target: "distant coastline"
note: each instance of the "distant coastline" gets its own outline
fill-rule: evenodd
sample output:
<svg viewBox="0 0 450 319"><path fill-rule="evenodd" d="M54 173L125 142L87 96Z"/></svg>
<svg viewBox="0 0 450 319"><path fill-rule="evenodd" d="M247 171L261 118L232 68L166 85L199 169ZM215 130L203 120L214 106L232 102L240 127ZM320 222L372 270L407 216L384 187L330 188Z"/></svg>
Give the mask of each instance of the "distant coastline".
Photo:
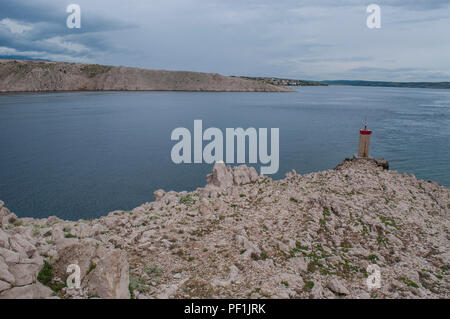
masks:
<svg viewBox="0 0 450 319"><path fill-rule="evenodd" d="M323 81L319 82L329 85L334 85L357 86L362 86L385 87L390 87L411 88L422 88L445 89L450 89L450 82L392 82L378 81L346 80L335 80L333 81Z"/></svg>
<svg viewBox="0 0 450 319"><path fill-rule="evenodd" d="M327 85L329 84L318 81L310 81L304 80L288 79L284 78L268 77L254 77L242 76L239 78L254 80L261 82L279 86L329 86Z"/></svg>
<svg viewBox="0 0 450 319"><path fill-rule="evenodd" d="M398 82L376 81L352 80L327 80L321 81L303 80L283 78L271 77L255 77L241 76L240 78L255 80L261 82L281 86L326 86L331 85L338 86L336 85L349 86L361 86L384 87L414 88L422 88L445 89L450 89L450 82Z"/></svg>

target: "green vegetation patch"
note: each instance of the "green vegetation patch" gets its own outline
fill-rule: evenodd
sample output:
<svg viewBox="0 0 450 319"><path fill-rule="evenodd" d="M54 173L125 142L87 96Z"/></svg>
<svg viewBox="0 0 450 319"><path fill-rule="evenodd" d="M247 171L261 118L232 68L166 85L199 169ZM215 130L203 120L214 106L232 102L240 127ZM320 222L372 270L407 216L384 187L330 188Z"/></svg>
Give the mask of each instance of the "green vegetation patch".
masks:
<svg viewBox="0 0 450 319"><path fill-rule="evenodd" d="M91 263L87 272L87 274L88 274L93 271L96 267L97 265L95 263Z"/></svg>
<svg viewBox="0 0 450 319"><path fill-rule="evenodd" d="M406 285L410 287L419 288L419 285L413 281L407 278L403 278L402 280Z"/></svg>
<svg viewBox="0 0 450 319"><path fill-rule="evenodd" d="M129 284L130 297L133 299L135 295L134 293L135 291L139 292L143 292L143 293L147 292L150 288L150 286L146 284L142 278L141 277L131 276L130 275Z"/></svg>
<svg viewBox="0 0 450 319"><path fill-rule="evenodd" d="M309 291L313 289L314 286L314 282L312 281L305 281L305 286L304 286L306 290L310 290Z"/></svg>
<svg viewBox="0 0 450 319"><path fill-rule="evenodd" d="M179 202L189 207L195 204L196 200L192 198L192 197L191 193L180 198Z"/></svg>
<svg viewBox="0 0 450 319"><path fill-rule="evenodd" d="M55 283L53 280L53 267L46 261L44 261L44 264L42 268L38 274L37 279L39 282L53 290L56 293L60 292L61 289L65 287L65 283Z"/></svg>
<svg viewBox="0 0 450 319"><path fill-rule="evenodd" d="M386 216L380 216L380 219L382 223L386 226L390 226L395 228L396 229L400 229L400 227L396 222L394 218L384 217Z"/></svg>

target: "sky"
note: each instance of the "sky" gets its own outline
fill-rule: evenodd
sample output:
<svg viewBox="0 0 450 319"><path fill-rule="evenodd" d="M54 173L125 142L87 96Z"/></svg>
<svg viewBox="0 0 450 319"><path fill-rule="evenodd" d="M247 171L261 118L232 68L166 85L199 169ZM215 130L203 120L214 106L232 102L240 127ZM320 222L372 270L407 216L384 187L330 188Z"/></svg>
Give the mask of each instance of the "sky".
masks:
<svg viewBox="0 0 450 319"><path fill-rule="evenodd" d="M450 81L450 0L270 0L38 0L0 0L0 58L15 58L120 65L153 69L184 70L219 73L225 75L270 76L310 80L338 80L423 81ZM367 16L366 7L375 3L381 7L381 29L371 29L366 26ZM81 28L69 29L66 24L68 4L77 3L81 9Z"/></svg>

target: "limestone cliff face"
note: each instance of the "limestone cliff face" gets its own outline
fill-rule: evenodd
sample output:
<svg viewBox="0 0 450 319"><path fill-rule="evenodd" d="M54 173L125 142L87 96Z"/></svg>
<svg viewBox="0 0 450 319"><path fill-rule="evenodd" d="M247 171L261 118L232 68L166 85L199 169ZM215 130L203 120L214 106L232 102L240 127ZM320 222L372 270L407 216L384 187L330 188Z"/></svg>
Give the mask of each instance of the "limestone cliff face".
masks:
<svg viewBox="0 0 450 319"><path fill-rule="evenodd" d="M0 202L0 298L75 298L94 296L105 298L127 298L131 295L137 298L401 298L450 298L449 268L450 264L450 189L409 175L387 170L385 161L354 159L345 161L334 169L305 175L289 172L283 181L257 175L256 171L243 165L232 168L217 162L204 187L191 192L155 191L155 201L146 203L129 211L114 211L98 220L63 221L55 216L43 219L18 218ZM76 262L81 267L81 290L71 290L64 287L67 265ZM370 267L379 266L381 281L379 287L370 288L367 283Z"/></svg>
<svg viewBox="0 0 450 319"><path fill-rule="evenodd" d="M218 74L180 71L150 70L126 67L119 67L85 64L54 62L46 62L11 60L0 60L0 92L35 92L58 91L80 91L85 90L94 91L98 90L139 91L223 91L250 92L289 92L294 90L257 81L233 77L222 76Z"/></svg>

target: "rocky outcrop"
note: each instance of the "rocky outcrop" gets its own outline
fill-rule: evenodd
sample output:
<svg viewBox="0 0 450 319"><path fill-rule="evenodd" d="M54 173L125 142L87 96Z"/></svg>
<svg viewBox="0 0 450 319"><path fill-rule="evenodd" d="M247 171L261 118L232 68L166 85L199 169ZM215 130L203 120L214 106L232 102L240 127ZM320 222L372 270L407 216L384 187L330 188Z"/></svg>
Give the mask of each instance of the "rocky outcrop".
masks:
<svg viewBox="0 0 450 319"><path fill-rule="evenodd" d="M383 158L377 159L378 158L368 157L362 157L354 156L351 158L344 158L346 159L335 168L336 169L337 169L343 165L344 165L344 163L352 161L366 161L371 162L380 167L387 170L389 169L389 165L388 161Z"/></svg>
<svg viewBox="0 0 450 319"><path fill-rule="evenodd" d="M43 265L43 260L34 244L32 239L27 238L26 234L12 233L0 229L0 299L19 298L46 298L52 296L52 291L37 281L38 274Z"/></svg>
<svg viewBox="0 0 450 319"><path fill-rule="evenodd" d="M81 288L88 296L96 296L101 298L130 299L129 288L129 268L125 252L118 249L111 249L105 248L100 242L90 239L72 242L60 246L57 260L53 263L54 275L66 282L68 276L67 269L70 264L77 264L80 268L80 274Z"/></svg>
<svg viewBox="0 0 450 319"><path fill-rule="evenodd" d="M52 298L53 292L51 289L45 286L38 282L32 284L24 286L18 286L5 291L0 295L0 299L45 299Z"/></svg>
<svg viewBox="0 0 450 319"><path fill-rule="evenodd" d="M16 215L10 212L8 208L4 206L4 202L2 201L0 201L0 227L5 227L9 225L13 225L14 223L18 222L18 219Z"/></svg>
<svg viewBox="0 0 450 319"><path fill-rule="evenodd" d="M216 187L220 188L224 188L234 186L239 186L251 183L258 182L259 176L254 167L250 167L243 165L233 167L227 166L222 162L216 162L213 168L212 174L207 175L207 188Z"/></svg>
<svg viewBox="0 0 450 319"><path fill-rule="evenodd" d="M53 216L45 219L17 218L1 204L2 225L0 233L0 298L51 297L49 289L35 279L46 273L51 280L43 280L59 298L193 298L450 298L449 265L450 190L433 182L427 182L410 175L388 170L383 163L372 160L355 159L343 161L336 169L303 175L291 171L280 181L257 175L255 169L244 166L230 167L216 162L205 187L191 192L155 191L155 201L146 203L129 211L115 211L97 220L65 221ZM67 265L76 262L81 268L81 290L77 291L65 288ZM368 287L371 265L378 265L380 272L380 287Z"/></svg>
<svg viewBox="0 0 450 319"><path fill-rule="evenodd" d="M290 92L294 90L285 87L272 85L259 81L234 77L228 77L217 74L180 71L148 70L135 68L56 62L45 62L14 60L0 60L0 92L32 92L65 91L95 91L99 90L106 91L224 91L251 92Z"/></svg>
<svg viewBox="0 0 450 319"><path fill-rule="evenodd" d="M247 184L254 183L260 179L260 177L256 171L255 167L250 167L243 165L233 167L227 166L222 162L216 162L213 168L212 173L207 175L206 179L207 183L205 187L197 190L202 198L204 197L211 198L216 198L220 192L227 189L227 188L245 185Z"/></svg>
<svg viewBox="0 0 450 319"><path fill-rule="evenodd" d="M94 296L102 298L130 299L129 288L129 267L126 253L118 249L103 247L100 242L93 239L65 238L73 236L61 237L54 242L48 242L44 248L42 240L37 239L41 224L34 224L32 234L25 225L7 223L5 228L0 229L0 299L21 298L51 298L58 295L63 297L66 292L68 297L85 297ZM75 264L79 266L81 271L81 288L76 291L71 291L64 287L68 276L67 269L70 264ZM53 257L44 267L44 257ZM59 229L53 225L52 232L57 233ZM44 237L50 237L49 230L44 232ZM83 231L75 232L82 236ZM75 227L75 229L83 229L83 227ZM42 285L41 281L49 286ZM45 280L45 276L51 276ZM68 231L67 226L63 227Z"/></svg>

